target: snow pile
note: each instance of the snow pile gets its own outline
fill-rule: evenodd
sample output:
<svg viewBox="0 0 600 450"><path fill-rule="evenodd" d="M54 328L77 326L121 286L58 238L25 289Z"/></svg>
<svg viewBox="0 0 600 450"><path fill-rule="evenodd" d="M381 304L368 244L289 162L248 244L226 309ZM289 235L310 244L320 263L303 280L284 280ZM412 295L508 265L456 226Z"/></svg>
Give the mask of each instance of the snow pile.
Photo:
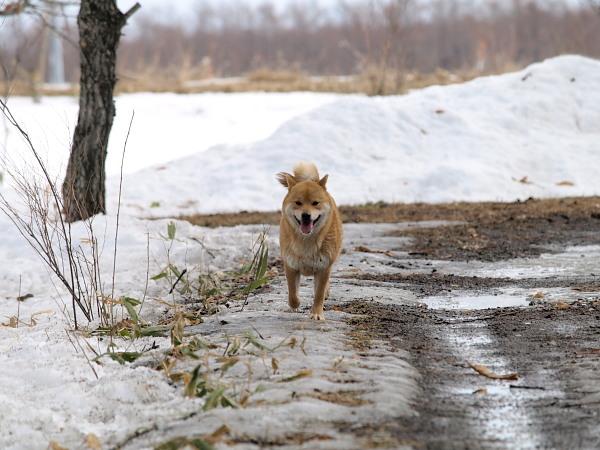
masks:
<svg viewBox="0 0 600 450"><path fill-rule="evenodd" d="M535 64L519 72L498 76L480 78L461 85L436 86L404 96L373 98L353 96L333 102L286 122L270 138L250 144L222 145L161 166L145 169L128 177L125 183L124 202L134 214L162 216L198 212L205 213L246 210L277 210L283 194L274 179L276 172L291 169L298 160L314 161L323 173L331 173L329 188L339 204L352 205L378 201L397 202L511 201L529 198L600 194L600 180L595 174L600 162L600 62L579 56L563 56ZM148 202L148 192L152 193L153 209Z"/></svg>
<svg viewBox="0 0 600 450"><path fill-rule="evenodd" d="M115 97L116 113L109 142L106 170L108 176L120 174L123 163L123 172L127 174L152 165L159 165L184 156L200 152L220 143L237 144L267 138L285 121L339 98L336 94L311 93L300 92L281 94L247 93L235 94L213 93L183 95L168 93L147 93L123 94ZM11 97L6 101L9 108L31 137L36 150L41 154L60 179L63 175L78 114L78 98L64 97L45 97L41 103L35 103L28 97ZM6 151L11 159L28 158L29 150L16 131L9 127L1 127L0 132L0 154Z"/></svg>

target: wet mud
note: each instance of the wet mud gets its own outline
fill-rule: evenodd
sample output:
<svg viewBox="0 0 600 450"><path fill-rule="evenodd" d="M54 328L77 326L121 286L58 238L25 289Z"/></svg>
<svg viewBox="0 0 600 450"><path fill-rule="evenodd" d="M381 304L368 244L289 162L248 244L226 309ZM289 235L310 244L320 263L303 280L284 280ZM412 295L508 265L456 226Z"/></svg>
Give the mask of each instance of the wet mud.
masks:
<svg viewBox="0 0 600 450"><path fill-rule="evenodd" d="M414 406L419 415L411 418L402 417L373 429L370 425L353 431L366 439L384 433L397 442L410 444L416 448L480 449L495 448L591 449L600 447L600 306L600 302L573 304L560 309L552 305L541 305L530 308L503 308L473 311L432 310L420 307L384 305L366 301L344 305L344 309L357 315L350 322L361 336L360 345L369 347L364 336L389 342L393 347L407 351L421 376L420 383L422 391ZM517 380L493 379L480 375L469 364L486 366L494 374L516 374Z"/></svg>
<svg viewBox="0 0 600 450"><path fill-rule="evenodd" d="M570 302L546 303L543 298L531 300L529 307L501 308L455 311L406 305L382 304L370 299L348 303L342 309L355 314L350 321L359 338L354 343L368 351L369 339L387 342L394 348L408 352L411 364L419 370L421 393L414 406L418 415L410 418L399 417L395 421L374 427L367 425L352 431L372 443L374 436L387 436L388 441L416 448L447 449L529 448L546 449L600 449L600 265L595 273L570 274L568 270L560 276L525 278L467 276L439 273L434 269L429 273L356 273L356 278L373 282L392 283L410 291L418 298L443 294L449 296L455 291L479 294L505 287L530 289L561 288L589 291L585 299ZM508 205L486 204L468 205L465 211L446 217L453 220L465 220L465 224L427 228L401 229L391 235L412 238L409 245L394 250L406 251L411 260L507 262L516 258L537 258L542 254L563 252L568 246L600 245L600 218L597 199L568 199L561 201L532 201ZM472 369L469 364L484 366L493 375L516 375L514 380L489 378Z"/></svg>

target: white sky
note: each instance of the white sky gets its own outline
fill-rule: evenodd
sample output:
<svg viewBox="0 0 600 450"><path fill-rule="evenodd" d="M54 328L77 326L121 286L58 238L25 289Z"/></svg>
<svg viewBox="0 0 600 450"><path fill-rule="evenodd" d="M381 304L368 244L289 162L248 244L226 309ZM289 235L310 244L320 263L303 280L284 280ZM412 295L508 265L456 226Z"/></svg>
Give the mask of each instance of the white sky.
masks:
<svg viewBox="0 0 600 450"><path fill-rule="evenodd" d="M211 3L215 5L226 4L234 4L261 5L267 3L280 7L292 3L305 4L309 4L313 3L321 7L326 6L334 7L339 4L340 0L180 0L176 1L160 0L116 0L121 11L126 11L137 2L141 3L142 8L139 13L159 12L161 19L165 22L178 21L187 17L190 11L194 11L197 6L204 4ZM357 0L345 0L350 3Z"/></svg>
<svg viewBox="0 0 600 450"><path fill-rule="evenodd" d="M314 4L320 7L330 7L333 9L340 4L341 0L180 0L176 1L162 0L117 0L118 5L122 11L126 11L138 1L142 6L142 10L137 14L158 13L160 17L164 22L180 21L188 16L190 11L194 11L198 5L210 3L215 5L228 4L236 4L240 3L250 5L258 5L269 3L279 7L295 3L302 5L309 5ZM458 0L459 5L474 6L495 3L501 5L512 4L515 0ZM585 4L587 0L546 0L547 4L555 4L557 8L566 5L573 7L579 5ZM431 0L416 0L418 3L427 4ZM347 3L357 2L361 0L343 0Z"/></svg>

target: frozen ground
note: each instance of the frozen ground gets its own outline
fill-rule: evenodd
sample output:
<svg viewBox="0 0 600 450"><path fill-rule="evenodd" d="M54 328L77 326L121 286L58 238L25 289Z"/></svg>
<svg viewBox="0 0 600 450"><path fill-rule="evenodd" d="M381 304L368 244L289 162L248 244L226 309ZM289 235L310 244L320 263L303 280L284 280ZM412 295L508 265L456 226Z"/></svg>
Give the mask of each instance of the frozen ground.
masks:
<svg viewBox="0 0 600 450"><path fill-rule="evenodd" d="M330 190L340 204L391 201L507 200L600 193L597 169L600 164L600 62L577 56L565 56L536 64L514 74L482 78L460 86L434 87L400 97L379 98L305 94L209 94L184 96L139 94L119 97L108 162L109 215L93 220L102 247L101 273L106 291L112 291L117 177L131 113L135 113L125 156L123 206L118 237L114 295L145 299L139 314L146 321L156 323L182 299L170 294L167 280L147 281L170 263L194 272L235 269L247 256L263 227L208 230L179 222L175 241L166 238L169 219L148 222L147 217L175 217L185 213L277 209L284 193L273 177L280 170L290 170L297 159L312 160L330 177ZM288 312L281 278L249 298L246 306L235 304L191 330L216 346L204 358L214 367L233 341L247 339L247 332L268 348L284 343L273 351L240 352L241 362L221 380L251 393L247 409L222 408L203 412L204 399L184 397L182 383L173 383L155 367L170 344L169 338L142 338L132 342L117 340L118 350L147 351L144 357L124 367L104 356L101 366L89 360L108 350L108 341L85 333L73 333L69 297L19 235L5 216L0 217L0 360L1 448L48 448L49 443L74 448L152 447L172 437L213 434L224 423L239 448L258 448L263 442L299 448L361 448L367 443L353 430L361 424L414 416L420 376L404 351L395 351L391 341L376 341L367 352L349 345L348 313L334 309L347 301L370 298L377 304L427 303L443 308L464 307L439 298L417 299L409 289L335 279L326 324L306 323L308 302L299 313ZM7 106L28 131L58 177L63 167L76 113L75 99L58 97L35 106L29 99L10 98ZM484 272L490 276L546 276L598 267L598 246L530 259L478 265L439 262L438 271L465 275ZM387 225L346 226L346 250L360 244L386 251L390 240L378 236ZM378 262L385 257L349 251L336 266L336 278L350 271L394 269ZM28 157L14 130L4 126L0 132L3 156L13 161ZM72 235L83 248L89 245L87 228L76 223ZM0 191L11 203L16 201L7 175ZM271 255L277 255L277 228L269 232ZM532 292L506 293L517 301ZM233 443L224 438L216 445L226 447ZM415 262L414 271L430 269Z"/></svg>

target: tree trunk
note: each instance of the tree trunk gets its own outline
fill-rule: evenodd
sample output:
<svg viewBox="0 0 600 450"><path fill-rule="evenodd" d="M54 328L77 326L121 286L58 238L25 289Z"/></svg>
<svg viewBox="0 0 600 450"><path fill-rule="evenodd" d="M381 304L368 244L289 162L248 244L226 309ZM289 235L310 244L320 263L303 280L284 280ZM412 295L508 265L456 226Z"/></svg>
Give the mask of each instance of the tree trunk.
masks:
<svg viewBox="0 0 600 450"><path fill-rule="evenodd" d="M96 214L106 212L105 199L105 162L109 137L115 111L113 92L116 81L116 54L122 28L131 12L125 15L118 10L115 0L82 0L78 17L81 77L78 121L74 133L71 151L66 174L62 188L65 218L70 222L86 219Z"/></svg>

